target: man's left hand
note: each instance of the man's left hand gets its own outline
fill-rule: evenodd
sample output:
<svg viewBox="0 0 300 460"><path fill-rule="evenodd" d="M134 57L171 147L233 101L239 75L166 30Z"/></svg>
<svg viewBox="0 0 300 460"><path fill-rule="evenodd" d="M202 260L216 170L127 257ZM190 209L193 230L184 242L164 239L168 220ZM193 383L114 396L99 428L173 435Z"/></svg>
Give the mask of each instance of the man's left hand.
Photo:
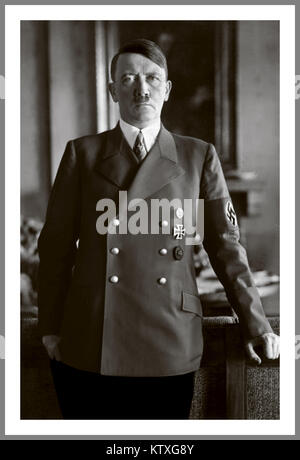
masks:
<svg viewBox="0 0 300 460"><path fill-rule="evenodd" d="M261 359L255 351L254 348L258 346L262 346L264 355L268 359L278 359L280 351L280 337L273 333L266 333L262 335L253 339L247 341L245 345L247 354L250 359L254 361L258 364L261 364Z"/></svg>

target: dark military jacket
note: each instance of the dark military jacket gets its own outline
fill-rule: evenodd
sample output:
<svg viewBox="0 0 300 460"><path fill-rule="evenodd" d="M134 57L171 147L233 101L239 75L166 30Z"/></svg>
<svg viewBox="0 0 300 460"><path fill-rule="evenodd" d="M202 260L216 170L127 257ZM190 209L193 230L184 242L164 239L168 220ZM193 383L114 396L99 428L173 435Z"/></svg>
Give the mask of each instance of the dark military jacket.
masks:
<svg viewBox="0 0 300 460"><path fill-rule="evenodd" d="M204 245L216 274L224 286L228 299L238 315L245 338L253 338L272 330L265 316L248 264L246 252L239 242L239 229L219 160L213 145L198 139L172 134L162 126L156 142L142 163L138 165L118 125L115 129L96 135L83 137L69 142L63 155L49 200L45 224L39 237L38 246L40 260L38 289L39 329L41 335L61 335L60 350L63 362L76 368L108 375L131 376L160 376L182 374L199 369L203 348L202 323L202 308L197 289L193 255L195 246L186 243L188 235L181 231L174 236L175 228L186 229L177 226L182 214L192 212L175 206L169 218L159 217L159 233L121 233L122 224L133 216L142 200L148 205L146 212L149 226L153 220L151 204L154 200L203 200ZM116 203L116 214L107 214L107 225L111 231L102 234L99 230L99 219L107 209L103 205L103 199ZM118 205L119 191L127 191L128 203L134 203L131 210Z"/></svg>

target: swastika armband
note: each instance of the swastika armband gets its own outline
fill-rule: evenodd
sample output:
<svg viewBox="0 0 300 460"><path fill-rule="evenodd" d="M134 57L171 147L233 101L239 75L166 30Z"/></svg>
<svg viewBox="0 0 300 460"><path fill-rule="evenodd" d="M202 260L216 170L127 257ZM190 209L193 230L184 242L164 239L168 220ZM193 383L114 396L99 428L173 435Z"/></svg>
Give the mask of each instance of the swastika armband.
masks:
<svg viewBox="0 0 300 460"><path fill-rule="evenodd" d="M234 210L233 206L230 200L228 200L225 207L225 213L227 218L230 223L235 227L237 226L237 219L236 214Z"/></svg>
<svg viewBox="0 0 300 460"><path fill-rule="evenodd" d="M204 219L205 235L217 233L235 233L239 237L239 231L236 213L234 209L231 201L229 197L206 201L205 200L204 213Z"/></svg>

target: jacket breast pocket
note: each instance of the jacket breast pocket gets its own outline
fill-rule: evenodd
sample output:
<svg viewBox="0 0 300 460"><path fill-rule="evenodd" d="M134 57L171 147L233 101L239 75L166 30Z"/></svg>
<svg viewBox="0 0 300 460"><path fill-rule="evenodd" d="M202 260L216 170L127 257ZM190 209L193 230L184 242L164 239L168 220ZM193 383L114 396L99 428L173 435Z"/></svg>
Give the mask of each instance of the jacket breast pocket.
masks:
<svg viewBox="0 0 300 460"><path fill-rule="evenodd" d="M203 312L201 302L199 297L185 292L182 292L182 310L187 311L185 312L193 313L202 318L203 316Z"/></svg>

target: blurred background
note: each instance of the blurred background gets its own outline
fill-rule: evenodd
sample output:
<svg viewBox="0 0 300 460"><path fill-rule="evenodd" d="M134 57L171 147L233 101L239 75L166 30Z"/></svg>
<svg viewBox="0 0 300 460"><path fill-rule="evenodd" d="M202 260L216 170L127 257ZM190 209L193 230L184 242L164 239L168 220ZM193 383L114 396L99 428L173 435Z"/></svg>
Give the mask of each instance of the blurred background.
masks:
<svg viewBox="0 0 300 460"><path fill-rule="evenodd" d="M118 109L108 95L109 67L111 59L123 42L134 38L147 38L158 43L166 54L170 78L173 84L170 100L164 106L162 120L168 130L181 134L201 138L215 145L221 160L240 225L242 244L246 246L250 264L261 296L264 308L274 330L279 332L279 23L275 21L117 21L21 21L21 205L22 215L21 238L22 366L22 418L60 418L45 352L36 333L37 313L36 278L38 263L36 244L45 216L50 190L67 141L80 136L100 132L114 127L118 119ZM264 363L257 371L245 362L237 328L234 337L232 325L238 326L222 287L212 271L201 247L195 247L195 262L199 292L204 314L203 322L206 347L204 351L203 364L197 375L191 418L231 418L274 419L279 418L279 376L278 363ZM236 355L238 349L244 369L239 380L237 371L232 369L232 356ZM229 397L232 387L236 388L234 401Z"/></svg>

